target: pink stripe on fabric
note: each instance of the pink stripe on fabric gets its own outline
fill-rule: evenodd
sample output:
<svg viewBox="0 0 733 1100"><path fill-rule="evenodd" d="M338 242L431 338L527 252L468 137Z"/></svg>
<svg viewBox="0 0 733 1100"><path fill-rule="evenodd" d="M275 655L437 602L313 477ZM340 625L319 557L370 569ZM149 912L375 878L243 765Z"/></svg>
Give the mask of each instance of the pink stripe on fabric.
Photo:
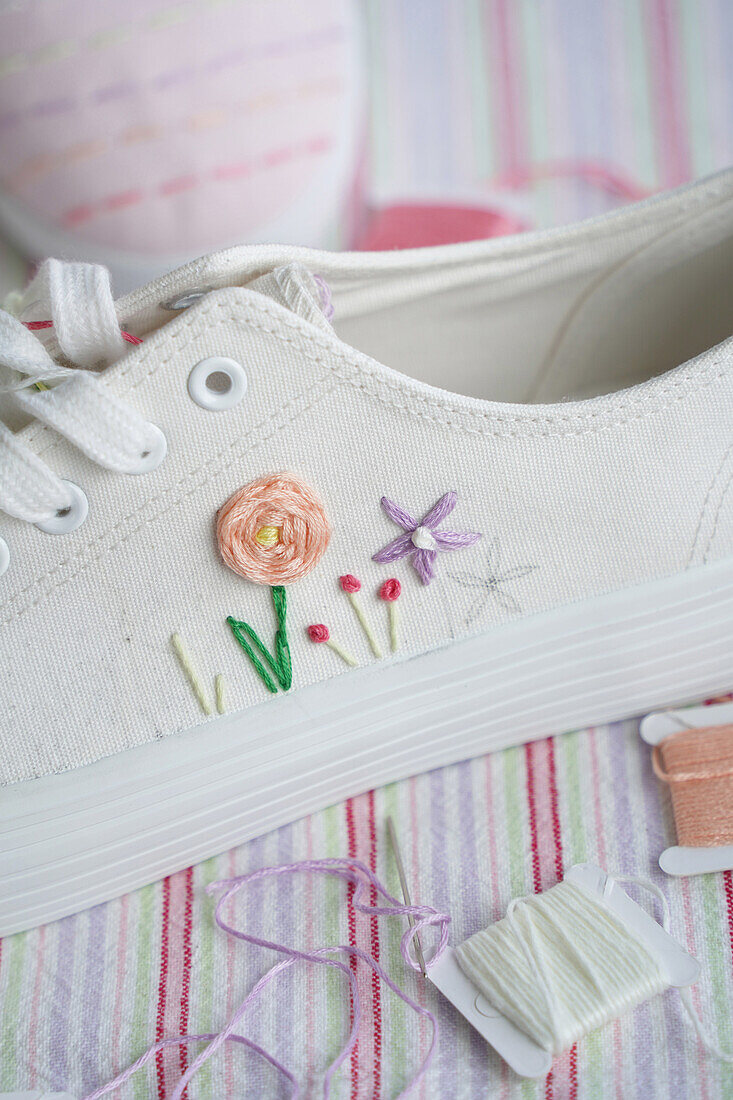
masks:
<svg viewBox="0 0 733 1100"><path fill-rule="evenodd" d="M648 27L647 39L650 53L650 72L652 83L652 98L656 129L658 167L662 187L674 187L689 180L692 174L689 128L684 107L685 93L685 78L681 61L679 35L675 5L668 0L646 0L645 9Z"/></svg>
<svg viewBox="0 0 733 1100"><path fill-rule="evenodd" d="M554 752L550 741L545 740L528 744L525 751L527 766L527 793L531 827L535 891L539 893L550 889L562 876L562 850L556 808L556 792L554 768Z"/></svg>
<svg viewBox="0 0 733 1100"><path fill-rule="evenodd" d="M527 116L522 91L523 71L514 23L519 9L517 5L504 0L489 0L486 9L489 28L487 47L489 59L489 69L495 85L492 101L494 105L494 126L497 136L496 155L500 170L512 173L524 168L528 162L526 123Z"/></svg>
<svg viewBox="0 0 733 1100"><path fill-rule="evenodd" d="M169 926L170 914L170 877L166 877L161 884L161 952L158 985L158 1000L156 1014L156 1042L160 1042L164 1038L165 1030L165 1012L167 997L170 932ZM166 1094L165 1053L160 1049L155 1058L158 1100L165 1100Z"/></svg>
<svg viewBox="0 0 733 1100"><path fill-rule="evenodd" d="M381 1042L381 998L379 990L375 988L371 973L365 973L364 967L357 965L355 969L357 985L362 1004L363 1022L351 1062L352 1083L351 1094L353 1100L377 1100L380 1094L379 1087L381 1072L380 1050ZM368 793L348 801L346 808L349 837L349 856L360 860L368 865L375 860L372 831L373 795ZM378 945L372 920L367 920L354 914L350 929L350 938L355 946L372 955ZM349 901L349 914L353 913L352 892Z"/></svg>

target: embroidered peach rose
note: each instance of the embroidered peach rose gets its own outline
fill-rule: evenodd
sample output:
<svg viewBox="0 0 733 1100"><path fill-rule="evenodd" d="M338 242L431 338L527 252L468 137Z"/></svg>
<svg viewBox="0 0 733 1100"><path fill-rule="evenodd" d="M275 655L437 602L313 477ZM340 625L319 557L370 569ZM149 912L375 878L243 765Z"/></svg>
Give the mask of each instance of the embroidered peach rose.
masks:
<svg viewBox="0 0 733 1100"><path fill-rule="evenodd" d="M225 564L239 575L255 583L273 586L290 584L305 577L321 559L330 541L330 528L323 505L315 491L293 475L282 473L256 479L234 493L219 510L216 523L216 532L220 553Z"/></svg>

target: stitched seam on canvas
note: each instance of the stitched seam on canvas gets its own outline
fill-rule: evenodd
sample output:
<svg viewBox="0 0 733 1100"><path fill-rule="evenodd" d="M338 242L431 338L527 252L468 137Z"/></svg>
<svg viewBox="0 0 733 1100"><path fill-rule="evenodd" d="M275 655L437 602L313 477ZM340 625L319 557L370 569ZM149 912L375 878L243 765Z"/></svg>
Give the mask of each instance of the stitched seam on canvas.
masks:
<svg viewBox="0 0 733 1100"><path fill-rule="evenodd" d="M252 304L252 309L277 319L278 323L295 331L302 339L293 340L251 319L246 320L248 325L298 349L306 358L341 378L353 388L368 392L383 403L409 411L412 415L471 434L492 435L496 438L529 438L593 434L666 410L676 401L728 377L729 370L715 371L716 364L712 364L701 378L692 383L687 379L669 382L654 393L654 398L641 401L620 402L612 408L580 414L560 414L552 417L505 415L471 409L458 409L451 403L409 391L401 384L388 378L379 378L365 365L356 366L348 355L317 339L315 334L306 334L289 321L271 312L264 306ZM461 418L482 421L486 424L545 425L556 427L557 431L493 432L490 427L469 428ZM305 341L323 348L331 358L340 360L346 369L335 367L309 351ZM412 406L417 401L424 407L446 412L447 416L438 418ZM405 399L401 402L389 401L385 394L379 392L379 388L391 390ZM613 413L630 409L638 410L632 415L613 418ZM368 373L366 381L353 375ZM608 417L599 423L588 424L588 420L596 420ZM241 322L244 317L231 317L232 322ZM671 400L666 403L657 399L670 396ZM574 424L579 427L565 427Z"/></svg>
<svg viewBox="0 0 733 1100"><path fill-rule="evenodd" d="M703 557L703 562L706 562L717 532L718 525L721 514L733 481L733 471L727 481L724 488L719 505L716 511L714 523Z"/></svg>
<svg viewBox="0 0 733 1100"><path fill-rule="evenodd" d="M733 451L733 444L732 442L725 452L718 468L709 486L703 502L698 522L695 531L689 556L686 565L687 569L691 566L701 537L703 524L708 506L730 456ZM713 534L717 526L718 518L730 482L728 482L720 500L713 524ZM705 562L712 540L712 535L710 535L701 559Z"/></svg>
<svg viewBox="0 0 733 1100"><path fill-rule="evenodd" d="M272 336L280 342L294 346L310 361L318 365L341 382L368 393L385 405L403 411L444 428L449 427L467 434L492 436L496 438L551 438L572 435L594 434L671 408L674 402L727 377L729 372L723 371L690 384L684 380L669 383L654 396L672 394L672 400L666 403L651 404L633 415L588 427L584 430L575 429L553 432L493 432L489 429L470 428L451 416L438 418L415 408L411 402L391 400L383 393L378 393L377 386L385 387L406 398L437 409L456 411L452 405L412 393L406 393L402 386L388 379L375 379L372 374L368 381L360 381L345 370L333 367L308 349L308 343L323 347L331 357L339 360L352 371L358 370L349 356L318 340L314 334L302 332L297 325L282 317L280 313L267 308L266 303L243 302L240 315L229 314L215 320L216 325L228 322L243 324ZM32 584L12 595L3 606L7 607L57 572L82 556L94 543L101 541L161 497L156 497L148 501L86 545L80 553L58 564ZM603 414L590 413L585 416L541 417L508 417L467 409L460 412L473 418L491 422L547 423L554 424L560 420L583 423L590 417ZM262 313L296 332L300 339L294 340L283 336L281 332L267 327L252 318L252 314ZM175 347L167 358L158 358L146 373L131 383L131 389L140 386L160 368L180 353L181 348ZM231 310L231 302L215 302L204 307L186 323L186 329L214 310ZM221 457L243 440L238 439L194 471L188 471L174 485L178 485L210 465L217 463ZM280 414L299 398L294 398L276 410ZM16 618L22 611L0 620L2 626ZM339 383L324 388L314 404ZM111 545L108 549L113 549L135 532L136 527L125 538ZM271 420L271 416L252 429L254 433ZM60 446L62 441L58 440L39 455ZM122 371L115 377L128 374L133 367L132 363ZM626 402L615 409L634 407L631 402ZM301 414L299 413L275 430L279 430ZM188 494L183 495L170 503L172 507ZM173 340L184 334L182 330L169 338ZM44 591L50 593L57 586L52 586ZM92 561L103 555L99 554L87 560ZM27 606L23 611L36 605L36 601ZM154 349L150 349L149 356L154 356ZM271 438L274 432L259 441ZM133 365L141 366L139 358Z"/></svg>
<svg viewBox="0 0 733 1100"><path fill-rule="evenodd" d="M552 417L497 413L457 407L452 403L410 391L402 384L389 378L381 378L366 364L355 364L352 357L318 338L317 333L305 332L295 323L280 313L269 309L266 302L256 303L250 301L241 303L241 313L216 318L214 324L232 323L242 324L271 336L279 342L294 347L308 360L337 375L354 388L368 392L385 404L405 409L413 415L435 423L445 424L468 434L491 435L497 438L548 438L558 436L594 434L670 408L672 403L659 400L669 396L676 401L729 377L730 370L715 370L720 364L712 364L699 379L671 381L658 388L652 397L617 403L610 408L578 414L558 414ZM185 323L185 327L168 338L177 341L187 333L187 329L214 310L231 311L232 302L215 302L203 307ZM157 359L143 375L131 381L130 388L135 390L184 349L176 345L167 357ZM114 379L125 377L147 358L155 356L155 349L150 349L149 353L115 374ZM529 431L491 431L491 423L529 426ZM330 359L340 361L343 367L336 367L311 351L311 344L326 351ZM255 318L258 313L277 321L278 329L270 328ZM393 391L405 400L399 403L387 400L380 389ZM291 329L299 338L289 339L278 330L283 327ZM40 457L62 443L55 439L50 447L36 452ZM535 424L556 428L552 431L531 430ZM465 419L483 422L484 427L469 427ZM443 414L439 419L424 410L436 409ZM639 410L632 415L614 415L631 409ZM415 408L418 402L424 409Z"/></svg>
<svg viewBox="0 0 733 1100"><path fill-rule="evenodd" d="M247 437L239 437L218 452L198 468L188 472L165 490L149 500L92 540L78 553L57 564L45 574L11 596L2 607L10 608L24 596L36 589L41 589L37 597L0 620L0 625L7 625L40 603L43 599L78 575L82 570L124 543L147 523L160 518L182 501L208 483L218 471L219 464L223 456L234 451L242 444L247 444L240 453L245 454L254 451L262 444L267 442L317 404L336 387L337 383L322 385L315 397L273 428L268 434L258 434L264 426L272 422L272 416L268 416L253 427ZM89 549L95 545L102 542L136 516L140 516L140 521L123 536L112 543L103 547L98 553L88 556ZM156 511L151 514L147 511L151 505L171 494L183 484L203 471L211 471L208 475L194 482L185 492L175 495ZM56 583L49 585L43 583L60 571L78 562L79 568L70 572ZM281 412L314 392L310 390L300 394L281 408Z"/></svg>
<svg viewBox="0 0 733 1100"><path fill-rule="evenodd" d="M560 414L551 417L531 416L485 412L469 408L459 409L452 403L410 391L402 384L389 378L380 378L365 364L356 365L349 355L334 348L328 343L319 339L316 333L306 333L294 322L269 309L266 303L243 302L242 314L230 318L234 323L246 320L248 325L298 349L309 360L340 376L353 387L371 392L380 400L376 387L386 388L394 391L410 401L416 401L429 408L444 410L456 417L453 423L458 429L470 431L457 418L465 417L489 423L536 424L556 425L577 424L583 427L546 433L533 432L532 435L586 434L625 423L670 407L669 404L655 403L656 399L670 395L675 401L727 377L729 370L716 371L717 364L712 364L699 379L691 383L688 379L670 381L657 389L652 398L617 403L612 408L578 414ZM308 350L308 344L316 345L328 353L329 357L340 361L349 370L368 374L368 381L361 381L339 370ZM293 340L245 315L254 311L277 321L279 328L286 327L297 333L299 339ZM641 409L635 416L613 418L613 414L627 409ZM491 433L490 428L484 432L473 428L473 434L515 435L520 433ZM601 418L610 417L599 424L586 427L588 421ZM216 303L221 308L231 308L230 303ZM411 409L415 415L429 417L415 409ZM406 404L400 407L411 408Z"/></svg>

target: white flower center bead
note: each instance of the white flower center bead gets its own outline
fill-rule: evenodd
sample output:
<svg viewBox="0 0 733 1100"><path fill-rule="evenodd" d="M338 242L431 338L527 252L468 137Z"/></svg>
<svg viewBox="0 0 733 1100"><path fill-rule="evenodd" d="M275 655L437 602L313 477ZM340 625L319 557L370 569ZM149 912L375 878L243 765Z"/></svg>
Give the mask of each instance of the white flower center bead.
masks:
<svg viewBox="0 0 733 1100"><path fill-rule="evenodd" d="M411 536L411 540L415 547L425 550L434 550L436 547L436 542L430 529L423 526L419 526L413 532Z"/></svg>

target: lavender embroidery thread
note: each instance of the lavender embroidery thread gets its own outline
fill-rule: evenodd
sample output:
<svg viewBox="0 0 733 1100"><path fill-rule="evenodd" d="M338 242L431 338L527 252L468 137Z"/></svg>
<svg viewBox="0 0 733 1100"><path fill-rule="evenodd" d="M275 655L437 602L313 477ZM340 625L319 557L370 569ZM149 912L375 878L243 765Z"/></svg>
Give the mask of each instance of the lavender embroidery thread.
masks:
<svg viewBox="0 0 733 1100"><path fill-rule="evenodd" d="M391 563L412 554L412 564L425 586L433 580L436 561L439 551L451 551L471 546L483 536L479 533L463 531L459 532L439 530L440 526L455 508L458 499L456 491L450 491L442 496L421 520L417 520L398 504L386 497L381 498L381 504L388 517L406 531L372 556L374 561L385 564Z"/></svg>
<svg viewBox="0 0 733 1100"><path fill-rule="evenodd" d="M194 1060L180 1079L169 1100L180 1100L188 1083L209 1058L227 1041L237 1042L255 1051L286 1077L291 1085L291 1100L301 1097L300 1086L290 1071L265 1049L234 1031L242 1016L265 987L282 972L298 961L318 963L339 969L349 981L353 1006L352 1023L346 1043L326 1071L323 1089L324 1100L329 1100L332 1077L351 1053L357 1041L361 1014L361 1005L355 975L348 964L327 956L338 953L358 958L367 964L401 1000L432 1024L432 1039L427 1054L413 1077L397 1099L408 1096L428 1071L437 1042L438 1028L434 1015L426 1008L419 1005L396 985L371 955L353 945L338 945L305 952L240 931L226 923L222 915L223 908L245 885L267 877L305 872L332 876L354 886L353 905L361 913L371 916L414 916L415 922L402 936L400 950L406 965L419 973L420 965L411 955L412 941L424 929L434 926L440 930L439 943L429 963L437 961L447 945L450 917L429 906L402 904L388 893L381 882L365 864L355 859L332 858L304 861L263 869L238 877L213 883L206 887L208 894L224 890L216 905L214 917L218 927L228 934L247 943L276 951L285 957L259 980L231 1017L224 1029L217 1034L186 1035L159 1041L112 1081L89 1094L84 1100L95 1100L117 1089L165 1047L206 1040L209 1044ZM371 906L362 900L371 885L388 904Z"/></svg>
<svg viewBox="0 0 733 1100"><path fill-rule="evenodd" d="M313 273L313 279L318 288L321 302L321 308L324 316L329 322L332 321L335 315L335 310L332 300L332 294L330 286L326 281L323 276L317 273Z"/></svg>

